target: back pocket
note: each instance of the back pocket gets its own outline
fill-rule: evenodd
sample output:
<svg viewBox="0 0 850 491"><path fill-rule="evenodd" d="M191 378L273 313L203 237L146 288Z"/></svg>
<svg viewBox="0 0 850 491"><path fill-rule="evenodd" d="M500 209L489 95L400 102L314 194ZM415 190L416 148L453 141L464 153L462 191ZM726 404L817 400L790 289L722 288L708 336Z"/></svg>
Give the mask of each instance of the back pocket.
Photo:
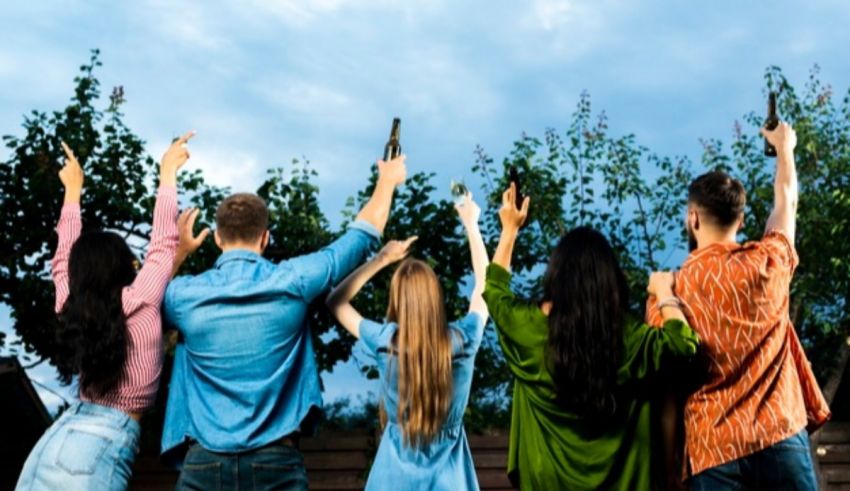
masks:
<svg viewBox="0 0 850 491"><path fill-rule="evenodd" d="M69 429L64 438L57 457L56 466L73 475L93 475L103 455L112 442L109 438L82 430L76 429Z"/></svg>

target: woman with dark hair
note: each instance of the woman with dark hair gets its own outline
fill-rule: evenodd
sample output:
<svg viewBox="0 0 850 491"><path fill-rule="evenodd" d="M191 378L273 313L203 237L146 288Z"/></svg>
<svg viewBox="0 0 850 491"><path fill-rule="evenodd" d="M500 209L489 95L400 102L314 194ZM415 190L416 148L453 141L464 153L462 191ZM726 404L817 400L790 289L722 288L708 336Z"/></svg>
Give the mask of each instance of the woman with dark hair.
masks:
<svg viewBox="0 0 850 491"><path fill-rule="evenodd" d="M138 445L141 415L154 404L162 365L162 333L160 309L163 294L170 278L178 245L176 172L190 157L185 145L194 133L188 133L174 142L161 159L160 185L155 206L150 244L143 268L136 274L136 258L122 237L112 232L94 231L82 234L80 203L84 177L82 168L70 148L63 142L66 159L59 176L65 188L65 199L57 229L59 236L57 250L52 263L52 274L56 290L55 308L58 315L57 351L53 359L65 384L77 377L80 401L64 411L40 439L29 455L17 484L16 490L123 490L127 488Z"/></svg>
<svg viewBox="0 0 850 491"><path fill-rule="evenodd" d="M691 357L697 352L698 338L686 323L679 300L672 294L673 277L672 273L652 273L647 290L657 297L664 316L663 326L654 329L630 314L627 281L606 238L591 228L581 227L564 234L552 253L543 280L543 298L534 304L517 300L510 288L510 263L515 239L527 216L530 199L526 197L520 210L516 206L514 185L504 192L500 218L503 230L492 263L488 268L484 297L497 328L498 337L514 380L508 471L510 479L523 490L564 489L575 490L592 489L643 490L660 489L662 480L654 471L651 425L653 387L659 371L670 359Z"/></svg>
<svg viewBox="0 0 850 491"><path fill-rule="evenodd" d="M384 430L366 485L366 490L478 490L478 483L463 425L463 418L471 387L475 356L480 346L488 315L486 306L481 296L488 257L478 226L479 209L468 194L463 203L456 206L469 240L474 282L468 314L462 319L451 323L447 321L442 290L436 274L425 262L408 258L402 261L392 276L386 322L377 322L363 318L349 302L362 287L383 268L404 259L414 239L389 242L376 257L353 272L328 296L328 305L342 326L362 341L365 348L376 360L381 380L381 418Z"/></svg>

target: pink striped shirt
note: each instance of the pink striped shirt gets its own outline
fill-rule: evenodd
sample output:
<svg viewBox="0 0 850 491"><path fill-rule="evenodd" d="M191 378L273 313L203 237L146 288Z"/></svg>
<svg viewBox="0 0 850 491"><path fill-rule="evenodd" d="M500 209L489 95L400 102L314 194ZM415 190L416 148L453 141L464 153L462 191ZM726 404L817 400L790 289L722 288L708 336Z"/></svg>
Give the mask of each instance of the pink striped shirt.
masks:
<svg viewBox="0 0 850 491"><path fill-rule="evenodd" d="M111 393L98 397L89 397L84 393L79 394L82 400L134 413L143 412L154 404L161 372L163 351L160 307L165 290L171 276L178 241L177 216L178 208L176 187L163 185L158 192L154 213L150 244L143 266L132 284L123 290L122 299L128 333L127 357L118 386ZM57 313L61 311L69 295L68 274L68 261L71 248L81 233L81 218L79 204L64 204L57 227L58 237L58 247L52 262L52 273L56 291L55 309Z"/></svg>

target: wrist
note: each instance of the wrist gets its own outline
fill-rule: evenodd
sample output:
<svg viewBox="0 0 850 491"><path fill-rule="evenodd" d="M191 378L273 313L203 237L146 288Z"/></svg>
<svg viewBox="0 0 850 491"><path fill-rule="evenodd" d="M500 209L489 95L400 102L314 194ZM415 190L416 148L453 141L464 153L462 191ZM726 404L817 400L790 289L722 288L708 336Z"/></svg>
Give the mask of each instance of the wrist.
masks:
<svg viewBox="0 0 850 491"><path fill-rule="evenodd" d="M655 294L657 304L668 300L672 298L677 298L671 287L657 290Z"/></svg>
<svg viewBox="0 0 850 491"><path fill-rule="evenodd" d="M785 145L776 146L777 156L781 158L784 157L793 157L794 151L794 147L789 146Z"/></svg>
<svg viewBox="0 0 850 491"><path fill-rule="evenodd" d="M387 176L382 174L379 174L376 184L376 189L381 188L394 189L399 183L394 181Z"/></svg>
<svg viewBox="0 0 850 491"><path fill-rule="evenodd" d="M518 234L519 227L512 225L507 225L503 224L502 229L502 236L508 238L515 239Z"/></svg>
<svg viewBox="0 0 850 491"><path fill-rule="evenodd" d="M463 221L464 228L465 228L468 234L473 234L480 233L480 228L479 223L480 222L476 221L471 222Z"/></svg>
<svg viewBox="0 0 850 491"><path fill-rule="evenodd" d="M385 267L392 263L392 262L385 253L379 252L372 260L374 264L381 268Z"/></svg>
<svg viewBox="0 0 850 491"><path fill-rule="evenodd" d="M161 167L160 174L160 186L176 186L176 170L172 168Z"/></svg>
<svg viewBox="0 0 850 491"><path fill-rule="evenodd" d="M79 204L81 200L81 190L75 189L77 190L66 190L64 197L64 204Z"/></svg>

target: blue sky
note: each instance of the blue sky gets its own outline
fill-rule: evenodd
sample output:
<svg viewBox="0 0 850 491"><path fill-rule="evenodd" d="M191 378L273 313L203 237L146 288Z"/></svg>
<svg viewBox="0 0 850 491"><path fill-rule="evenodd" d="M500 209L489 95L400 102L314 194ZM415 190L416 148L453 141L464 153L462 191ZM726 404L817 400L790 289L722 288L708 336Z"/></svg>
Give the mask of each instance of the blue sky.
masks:
<svg viewBox="0 0 850 491"><path fill-rule="evenodd" d="M705 2L530 0L524 2L480 1L299 0L80 2L48 0L3 4L0 23L0 134L19 133L23 113L61 108L71 95L72 79L92 48L101 48L103 65L98 74L105 89L123 84L127 96L126 121L148 143L150 152L158 157L171 137L188 129L197 129L189 166L202 168L211 182L241 190L254 190L268 167L285 164L293 157L307 156L318 170L324 210L335 223L346 199L364 185L368 164L381 152L392 116L402 116L402 141L410 170L434 170L445 183L469 167L477 143L499 159L522 131L540 135L545 127L564 128L582 90L590 91L595 108L607 110L613 133L635 133L639 142L661 154L700 157L699 137L730 138L734 120L749 110L763 108L762 79L766 65L780 65L793 83L801 86L814 62L820 64L822 77L842 95L850 84L850 5L845 0L750 2ZM329 399L373 387L344 367L327 379ZM44 382L53 376L46 366L31 374ZM0 329L8 330L7 310L0 308Z"/></svg>

